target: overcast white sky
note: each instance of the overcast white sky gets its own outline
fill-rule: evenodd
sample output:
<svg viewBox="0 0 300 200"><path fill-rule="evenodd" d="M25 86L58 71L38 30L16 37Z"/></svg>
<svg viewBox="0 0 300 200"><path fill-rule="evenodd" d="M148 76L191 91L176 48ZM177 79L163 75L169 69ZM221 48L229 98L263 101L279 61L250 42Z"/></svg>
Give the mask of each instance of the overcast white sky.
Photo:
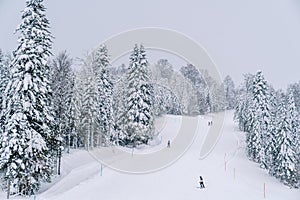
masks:
<svg viewBox="0 0 300 200"><path fill-rule="evenodd" d="M153 0L149 1L143 0L108 0L104 1L94 0L50 0L45 2L47 9L47 16L51 24L51 31L55 37L53 49L54 54L65 49L74 57L80 57L88 50L96 46L102 41L120 32L139 27L161 27L176 30L192 38L203 46L217 65L222 76L229 74L238 84L242 79L242 74L247 72L255 73L258 69L262 69L267 80L277 88L285 88L288 83L292 83L300 80L300 0L294 0L184 0ZM16 47L17 34L13 34L15 29L21 20L21 12L25 4L25 0L0 0L0 48L5 51L13 51Z"/></svg>

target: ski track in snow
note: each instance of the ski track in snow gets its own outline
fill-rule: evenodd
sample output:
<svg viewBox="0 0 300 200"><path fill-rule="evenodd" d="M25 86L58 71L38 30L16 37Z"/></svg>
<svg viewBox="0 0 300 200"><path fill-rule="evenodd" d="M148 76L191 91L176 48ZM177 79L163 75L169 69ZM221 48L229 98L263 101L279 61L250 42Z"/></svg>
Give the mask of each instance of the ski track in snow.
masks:
<svg viewBox="0 0 300 200"><path fill-rule="evenodd" d="M169 199L176 200L213 199L248 200L264 199L263 194L263 184L266 183L267 191L267 199L274 200L300 200L300 190L290 188L285 186L273 177L269 176L265 170L259 168L258 164L252 162L247 159L245 153L245 134L235 130L236 126L232 120L233 112L226 112L222 134L213 150L208 156L201 160L199 158L201 147L210 127L207 126L207 121L211 119L210 115L199 117L197 134L192 144L186 153L178 160L168 167L154 173L142 174L138 175L118 172L107 167L103 167L102 176L100 174L100 164L88 152L81 150L73 151L70 155L65 154L63 158L62 171L61 179L55 179L53 184L48 185L49 189L44 188L44 191L37 195L37 200L71 200L82 199L89 200L108 199L117 200L121 199L140 200L161 200ZM161 126L166 138L171 137L165 133L174 134L174 130L169 130L171 126L165 125L171 122L178 123L172 116L167 116L165 124ZM202 175L206 189L199 189L199 176ZM160 145L166 145L164 140ZM22 199L33 199L33 197ZM0 197L4 197L3 192Z"/></svg>

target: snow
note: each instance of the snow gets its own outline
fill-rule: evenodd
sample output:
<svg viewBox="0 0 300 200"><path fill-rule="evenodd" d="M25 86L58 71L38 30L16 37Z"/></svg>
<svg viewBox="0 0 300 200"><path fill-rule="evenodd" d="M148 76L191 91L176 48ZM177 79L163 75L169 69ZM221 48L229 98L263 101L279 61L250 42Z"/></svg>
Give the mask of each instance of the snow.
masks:
<svg viewBox="0 0 300 200"><path fill-rule="evenodd" d="M266 189L266 199L279 200L285 199L294 200L299 200L300 194L300 190L292 189L285 186L273 177L269 175L255 163L248 160L245 155L245 134L238 131L237 125L233 121L233 112L228 112L225 116L222 135L212 152L205 159L200 159L200 154L201 146L206 135L211 127L207 126L207 121L212 118L209 116L198 117L198 124L197 135L192 144L182 157L171 165L156 172L144 174L136 174L124 173L113 170L103 165L102 175L100 172L101 167L100 162L94 159L94 155L83 150L74 150L69 154L64 154L62 166L62 175L54 180L52 184L44 185L41 191L37 196L36 200L63 200L70 199L74 200L79 199L93 200L100 199L120 199L141 200L170 199L174 200L191 199L221 199L242 200L264 199L264 194L263 189L265 183ZM163 140L157 147L150 147L137 150L135 153L152 152L156 148L162 148L166 146L166 139L174 137L174 132L181 131L178 127L179 121L184 120L185 116L179 117L167 115L162 119L156 122L160 128ZM199 189L199 175L203 177L206 189ZM0 193L0 199L5 199L5 193ZM171 143L171 150L176 145ZM34 199L32 197L23 199ZM14 199L22 199L18 197ZM133 157L138 156L134 154Z"/></svg>

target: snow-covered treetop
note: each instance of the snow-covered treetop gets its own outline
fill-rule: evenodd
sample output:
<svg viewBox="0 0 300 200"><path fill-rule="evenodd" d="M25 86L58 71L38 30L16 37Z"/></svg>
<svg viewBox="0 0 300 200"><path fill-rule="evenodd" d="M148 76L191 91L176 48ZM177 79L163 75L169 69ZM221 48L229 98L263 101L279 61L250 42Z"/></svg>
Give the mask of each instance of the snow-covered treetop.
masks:
<svg viewBox="0 0 300 200"><path fill-rule="evenodd" d="M51 54L50 50L52 46L52 38L51 34L49 30L50 26L49 27L49 22L45 15L45 11L46 9L43 4L42 5L43 0L27 0L26 3L26 7L22 13L22 21L16 30L21 33L18 42L20 44L15 53L16 54L23 52L24 56L18 59L34 59L32 55L41 54L45 54L39 58L47 58L40 61L43 66L47 63L47 59ZM26 52L26 57L24 53L24 52Z"/></svg>
<svg viewBox="0 0 300 200"><path fill-rule="evenodd" d="M138 82L133 83L138 85L141 84L142 84L149 81L150 79L149 74L150 76L150 70L148 66L149 65L147 59L145 49L143 45L140 45L140 49L137 44L136 44L132 53L130 57L129 67L128 72L128 78L129 80L133 79L138 80L140 81Z"/></svg>
<svg viewBox="0 0 300 200"><path fill-rule="evenodd" d="M103 44L98 47L94 53L93 58L93 67L95 71L99 70L104 67L105 68L109 66L110 55L109 57L108 52L106 45L104 44Z"/></svg>

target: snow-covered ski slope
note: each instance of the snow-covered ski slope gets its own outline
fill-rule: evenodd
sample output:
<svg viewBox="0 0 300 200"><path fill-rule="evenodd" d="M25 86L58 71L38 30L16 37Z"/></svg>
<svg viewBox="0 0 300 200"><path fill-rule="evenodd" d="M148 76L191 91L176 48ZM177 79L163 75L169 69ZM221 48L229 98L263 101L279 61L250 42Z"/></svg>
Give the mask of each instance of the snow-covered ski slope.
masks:
<svg viewBox="0 0 300 200"><path fill-rule="evenodd" d="M65 154L63 158L63 174L61 179L54 180L54 183L45 187L41 193L37 195L37 200L43 199L48 200L96 200L100 199L111 200L127 199L132 200L192 200L197 199L214 200L255 200L259 199L280 200L300 200L300 190L292 189L283 185L277 180L270 176L255 163L248 161L245 155L244 133L238 131L232 119L233 112L226 113L223 129L223 133L213 151L203 160L199 159L201 147L206 134L211 127L207 127L207 121L215 116L198 117L198 128L197 135L189 149L185 152L181 158L171 165L156 172L144 174L129 174L116 171L104 166L101 174L99 161L94 159L94 155L82 150L74 151L69 155ZM174 127L180 128L180 124L184 117L167 116L161 122L162 140L155 149L161 148L165 148L168 138L174 138L173 134L179 132ZM199 177L201 174L204 179L205 189L199 189ZM264 183L266 188L266 198L264 198ZM148 149L144 149L144 151L153 151ZM5 197L4 192L0 197ZM171 148L175 148L171 143Z"/></svg>

